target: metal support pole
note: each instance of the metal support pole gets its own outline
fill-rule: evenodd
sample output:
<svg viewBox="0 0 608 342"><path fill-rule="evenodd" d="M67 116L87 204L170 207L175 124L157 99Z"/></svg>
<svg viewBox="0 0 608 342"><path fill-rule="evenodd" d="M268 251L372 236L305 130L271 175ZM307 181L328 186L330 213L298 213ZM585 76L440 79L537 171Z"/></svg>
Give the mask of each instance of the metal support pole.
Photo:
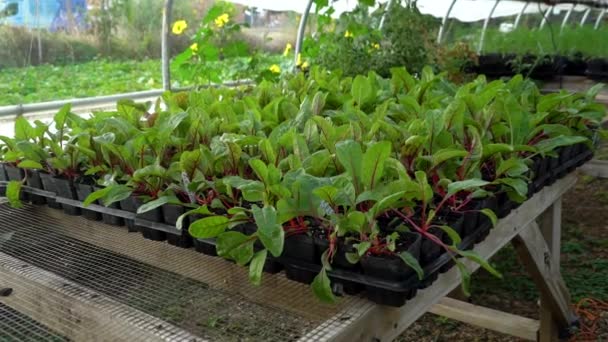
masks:
<svg viewBox="0 0 608 342"><path fill-rule="evenodd" d="M314 0L309 0L304 11L300 20L297 34L295 50L294 63L294 71L297 70L296 66L299 54L301 53L303 40L305 32L308 16Z"/></svg>
<svg viewBox="0 0 608 342"><path fill-rule="evenodd" d="M386 6L385 10L381 18L378 29L380 30L383 28L385 20L392 6L393 6L394 0L389 0L389 1Z"/></svg>
<svg viewBox="0 0 608 342"><path fill-rule="evenodd" d="M163 90L171 90L170 69L170 58L169 54L170 46L169 39L171 20L171 14L172 10L173 0L165 0L163 11L162 25L161 40L161 54L162 64L161 68L162 76Z"/></svg>
<svg viewBox="0 0 608 342"><path fill-rule="evenodd" d="M488 15L484 22L481 34L478 50L478 54L481 54L482 51L485 38L485 34L491 18L500 1L501 0L496 0L494 5Z"/></svg>
<svg viewBox="0 0 608 342"><path fill-rule="evenodd" d="M591 10L591 8L588 8L584 13L582 19L581 17L580 26L583 27L588 18L590 14Z"/></svg>
<svg viewBox="0 0 608 342"><path fill-rule="evenodd" d="M519 13L516 18L514 24L514 29L516 29L519 25L521 18L523 15L529 4L530 3L526 1L524 5Z"/></svg>
<svg viewBox="0 0 608 342"><path fill-rule="evenodd" d="M438 45L442 42L448 19L451 12L457 0L453 0L450 5L443 19L442 18L442 23L439 30L437 40Z"/></svg>
<svg viewBox="0 0 608 342"><path fill-rule="evenodd" d="M548 19L548 17L553 10L554 6L553 4L552 6L550 6L544 14L540 24L539 29L543 29Z"/></svg>
<svg viewBox="0 0 608 342"><path fill-rule="evenodd" d="M576 6L576 4L572 4L572 5L565 15L562 22L560 29L560 33L562 32L568 21L572 13Z"/></svg>
<svg viewBox="0 0 608 342"><path fill-rule="evenodd" d="M595 23L594 28L596 31L599 27L603 17L605 14L607 10L606 9L602 9L602 10L598 16Z"/></svg>

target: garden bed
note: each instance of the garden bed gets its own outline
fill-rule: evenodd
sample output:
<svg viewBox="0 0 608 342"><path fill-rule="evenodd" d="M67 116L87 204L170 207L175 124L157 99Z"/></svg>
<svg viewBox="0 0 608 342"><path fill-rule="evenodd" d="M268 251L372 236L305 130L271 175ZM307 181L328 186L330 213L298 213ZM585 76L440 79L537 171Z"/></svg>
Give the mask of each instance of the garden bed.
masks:
<svg viewBox="0 0 608 342"><path fill-rule="evenodd" d="M313 68L308 78L301 74L273 83L265 81L255 88L231 89L209 89L190 93L164 94L166 109L148 113L146 107L127 102L119 103L117 113L96 113L87 121L70 113L66 106L55 117L53 131L48 125L17 119L14 139L3 137L3 161L0 177L7 183L6 193L12 205L19 206L21 201L35 201L65 212L128 227L147 238L219 256L249 267L251 282L260 283L263 272L285 271L289 279L309 284L320 299L333 302L335 294L355 294L364 290L370 301L399 307L419 289L430 285L438 274L456 266L462 271L466 291L468 276L460 258L469 258L497 276L493 267L470 249L485 238L495 223L539 190L561 178L592 157L596 133L605 108L592 101L599 88L577 95L563 93L542 95L534 85L520 78L489 83L482 78L458 88L426 69L418 80L402 69L394 69L390 80L374 75L345 78Z"/></svg>

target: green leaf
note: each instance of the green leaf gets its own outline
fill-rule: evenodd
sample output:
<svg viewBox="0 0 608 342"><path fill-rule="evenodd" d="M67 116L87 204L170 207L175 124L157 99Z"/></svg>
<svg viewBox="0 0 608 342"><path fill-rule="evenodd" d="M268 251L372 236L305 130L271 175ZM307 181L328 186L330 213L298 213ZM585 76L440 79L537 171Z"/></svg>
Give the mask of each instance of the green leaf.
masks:
<svg viewBox="0 0 608 342"><path fill-rule="evenodd" d="M282 254L284 242L284 232L281 225L277 221L277 213L275 208L270 206L266 206L262 209L255 205L253 205L252 210L255 222L258 228L257 233L258 236L263 245L270 251L273 256L278 257Z"/></svg>
<svg viewBox="0 0 608 342"><path fill-rule="evenodd" d="M347 141L342 141L336 144L336 154L339 161L345 169L347 173L351 178L357 188L361 182L362 177L361 172L363 159L363 155L360 144L352 140L345 140Z"/></svg>
<svg viewBox="0 0 608 342"><path fill-rule="evenodd" d="M236 231L228 231L218 235L216 242L216 250L219 256L236 261L240 265L245 265L252 259L254 252L254 243L255 239L252 239L248 236Z"/></svg>
<svg viewBox="0 0 608 342"><path fill-rule="evenodd" d="M257 286L261 285L261 280L264 267L267 256L267 249L264 249L254 254L254 255L249 266L249 278L252 283Z"/></svg>
<svg viewBox="0 0 608 342"><path fill-rule="evenodd" d="M579 143L588 141L588 139L584 137L580 136L562 136L564 135L556 137L542 140L535 145L541 153L546 153L551 152L559 147L573 145Z"/></svg>
<svg viewBox="0 0 608 342"><path fill-rule="evenodd" d="M20 200L20 196L22 185L23 184L19 181L10 181L7 186L6 192L6 196L8 200L10 205L15 208L21 208L24 206L23 205Z"/></svg>
<svg viewBox="0 0 608 342"><path fill-rule="evenodd" d="M206 215L213 215L213 213L208 209L206 205L190 210L183 214L179 216L176 222L176 229L181 230L183 225L183 221L187 216L195 214Z"/></svg>
<svg viewBox="0 0 608 342"><path fill-rule="evenodd" d="M373 189L375 184L382 178L384 171L385 163L389 156L391 151L391 143L387 141L380 141L368 148L363 157L362 182L369 189Z"/></svg>
<svg viewBox="0 0 608 342"><path fill-rule="evenodd" d="M222 233L226 230L229 222L228 218L224 216L210 216L197 220L190 224L189 228L189 232L194 238L198 238L202 239L207 238L212 238L216 237Z"/></svg>
<svg viewBox="0 0 608 342"><path fill-rule="evenodd" d="M152 201L150 201L144 204L137 209L137 214L141 214L157 208L168 203L178 204L181 202L174 196L162 196Z"/></svg>
<svg viewBox="0 0 608 342"><path fill-rule="evenodd" d="M457 246L461 242L461 238L459 234L452 228L448 226L444 225L440 226L440 227L448 236L451 239L452 243L453 246Z"/></svg>
<svg viewBox="0 0 608 342"><path fill-rule="evenodd" d="M262 160L258 159L251 159L250 161L249 159L249 164L253 170L256 174L259 180L261 180L264 184L268 185L270 184L268 176L268 169L266 165Z"/></svg>
<svg viewBox="0 0 608 342"><path fill-rule="evenodd" d="M498 166L496 173L497 177L506 174L511 177L516 177L522 175L528 171L528 167L524 160L516 158L511 158L501 162Z"/></svg>
<svg viewBox="0 0 608 342"><path fill-rule="evenodd" d="M462 256L478 264L491 274L499 278L502 278L502 275L495 269L475 251L471 250L464 251L458 250L457 253Z"/></svg>
<svg viewBox="0 0 608 342"><path fill-rule="evenodd" d="M370 81L367 77L361 75L357 75L353 81L351 90L351 94L359 107L366 105L373 97L373 89L372 85Z"/></svg>
<svg viewBox="0 0 608 342"><path fill-rule="evenodd" d="M394 207L397 202L402 199L406 191L401 191L396 193L395 193L388 196L384 196L380 201L376 202L373 206L369 211L373 218L377 217L383 213L387 210Z"/></svg>
<svg viewBox="0 0 608 342"><path fill-rule="evenodd" d="M525 198L527 196L528 190L528 183L524 180L520 178L502 178L498 180L498 183L504 184L513 189L520 196Z"/></svg>
<svg viewBox="0 0 608 342"><path fill-rule="evenodd" d="M430 203L428 202L432 200L433 195L433 191L431 187L428 183L428 180L425 172L421 171L416 171L415 173L415 177L418 184L419 190L419 199L424 203Z"/></svg>
<svg viewBox="0 0 608 342"><path fill-rule="evenodd" d="M496 225L498 220L496 215L492 210L488 208L485 208L479 211L490 219L493 226L495 227Z"/></svg>
<svg viewBox="0 0 608 342"><path fill-rule="evenodd" d="M21 116L19 116L15 121L14 132L15 130L15 139L18 140L28 140L32 138L33 138L34 133L34 129L30 124L27 119Z"/></svg>
<svg viewBox="0 0 608 342"><path fill-rule="evenodd" d="M23 161L19 162L18 167L24 169L43 169L43 166L38 162L31 160L21 160Z"/></svg>
<svg viewBox="0 0 608 342"><path fill-rule="evenodd" d="M55 115L53 120L55 123L55 127L58 132L62 132L66 123L68 115L71 109L71 104L69 103L63 106Z"/></svg>
<svg viewBox="0 0 608 342"><path fill-rule="evenodd" d="M433 168L437 167L437 166L446 161L456 158L464 157L469 153L465 150L452 148L447 148L438 151L432 155L432 162Z"/></svg>
<svg viewBox="0 0 608 342"><path fill-rule="evenodd" d="M337 300L333 293L331 289L331 283L326 271L325 267L323 267L318 275L314 279L311 285L314 294L318 298L323 302L330 303L335 303Z"/></svg>
<svg viewBox="0 0 608 342"><path fill-rule="evenodd" d="M354 245L356 247L358 256L360 257L364 255L368 250L371 246L371 242L367 241L364 241Z"/></svg>
<svg viewBox="0 0 608 342"><path fill-rule="evenodd" d="M424 276L424 272L417 259L410 253L406 251L404 251L398 254L402 261L408 266L414 270L417 274L419 279L422 280Z"/></svg>
<svg viewBox="0 0 608 342"><path fill-rule="evenodd" d="M457 259L453 258L454 261L460 272L461 280L462 278L461 287L463 292L467 297L470 296L470 286L471 274L463 263Z"/></svg>
<svg viewBox="0 0 608 342"><path fill-rule="evenodd" d="M474 190L491 183L481 179L466 179L468 180L452 182L448 186L448 196L451 196L461 191L469 191Z"/></svg>

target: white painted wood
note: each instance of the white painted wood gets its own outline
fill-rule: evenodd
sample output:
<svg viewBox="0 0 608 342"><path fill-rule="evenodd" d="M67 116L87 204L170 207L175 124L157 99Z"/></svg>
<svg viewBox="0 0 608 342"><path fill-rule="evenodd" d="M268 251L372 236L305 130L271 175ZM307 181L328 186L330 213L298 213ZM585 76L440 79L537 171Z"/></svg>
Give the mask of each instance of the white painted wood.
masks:
<svg viewBox="0 0 608 342"><path fill-rule="evenodd" d="M398 308L387 307L364 302L359 306L349 306L299 340L302 341L390 341L395 338L440 300L460 284L460 275L456 267L443 274L429 287L418 292L416 296L402 307ZM549 187L543 189L498 223L487 238L481 243L475 246L474 250L485 259L489 258L508 243L531 223L576 183L576 175L570 174ZM467 260L464 262L469 270L476 270L480 266Z"/></svg>
<svg viewBox="0 0 608 342"><path fill-rule="evenodd" d="M550 248L546 242L537 224L532 223L530 229L522 230L514 240L513 243L520 258L543 296L541 299L541 306L546 305L549 307L555 321L563 327L567 327L576 320L576 316L571 307L570 295L563 281L558 265L554 263Z"/></svg>
<svg viewBox="0 0 608 342"><path fill-rule="evenodd" d="M579 169L586 174L594 177L603 178L608 178L608 161L604 160L598 160L594 159L586 163Z"/></svg>
<svg viewBox="0 0 608 342"><path fill-rule="evenodd" d="M430 308L429 312L438 315L483 328L531 341L536 341L539 328L539 321L472 304L446 297Z"/></svg>

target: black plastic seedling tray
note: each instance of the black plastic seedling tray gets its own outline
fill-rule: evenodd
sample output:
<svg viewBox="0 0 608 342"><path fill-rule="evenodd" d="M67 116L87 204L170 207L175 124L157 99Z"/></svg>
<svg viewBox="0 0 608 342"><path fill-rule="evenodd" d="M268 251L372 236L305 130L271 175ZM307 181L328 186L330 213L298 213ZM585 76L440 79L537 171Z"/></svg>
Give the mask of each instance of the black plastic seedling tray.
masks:
<svg viewBox="0 0 608 342"><path fill-rule="evenodd" d="M353 295L365 290L365 296L370 300L379 304L398 307L414 296L417 290L430 286L437 278L439 274L448 271L454 264L451 256L445 251L435 258L423 265L424 278L420 280L414 272L399 281L385 279L364 274L360 267L345 267L339 263L328 273L335 293L339 295L346 294ZM215 256L215 241L211 239L190 240L183 243L183 239L191 239L186 230L177 230L174 225L156 221L163 221L156 215L137 215L132 208L125 210L93 204L85 209L132 223L142 230L165 236L175 245L186 248L194 245L196 250L205 254ZM530 182L531 192L535 192L563 177L593 157L593 153L585 144L578 144L559 150L559 156L550 158L538 159L532 169L539 174ZM282 257L269 259L265 267L266 272L275 273L284 268L289 279L304 283L310 283L321 269L321 265L309 257L305 260L294 253L284 253ZM477 243L483 241L490 232L491 226L489 220L478 219L475 225L465 230L459 248L464 250L471 249ZM47 197L47 203L57 203L64 207L83 208L82 201L61 197L53 192L26 186L21 189L30 195ZM502 217L508 215L511 209L519 206L506 198L499 205L504 209L501 213ZM0 189L5 187L6 181L0 181ZM163 220L173 221L175 214ZM313 244L312 249L319 247Z"/></svg>

